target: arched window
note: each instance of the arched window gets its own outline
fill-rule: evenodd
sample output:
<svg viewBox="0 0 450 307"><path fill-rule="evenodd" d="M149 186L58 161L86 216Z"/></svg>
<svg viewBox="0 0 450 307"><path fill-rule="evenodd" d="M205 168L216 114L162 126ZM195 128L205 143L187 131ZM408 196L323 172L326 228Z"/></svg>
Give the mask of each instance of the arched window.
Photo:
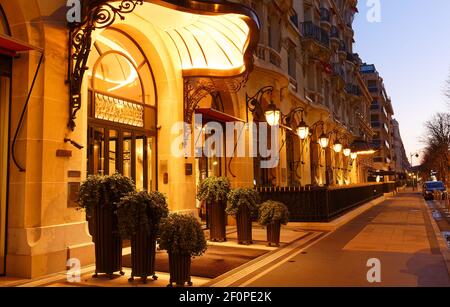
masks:
<svg viewBox="0 0 450 307"><path fill-rule="evenodd" d="M0 34L6 35L10 36L11 34L10 30L6 16L6 15L3 9L0 4Z"/></svg>
<svg viewBox="0 0 450 307"><path fill-rule="evenodd" d="M88 65L91 69L89 73L89 102L88 111L89 125L88 138L89 142L87 167L88 174L103 175L111 175L118 172L134 180L139 190L156 190L156 110L157 98L153 74L149 63L139 45L125 33L115 28L109 28L100 33L93 46Z"/></svg>

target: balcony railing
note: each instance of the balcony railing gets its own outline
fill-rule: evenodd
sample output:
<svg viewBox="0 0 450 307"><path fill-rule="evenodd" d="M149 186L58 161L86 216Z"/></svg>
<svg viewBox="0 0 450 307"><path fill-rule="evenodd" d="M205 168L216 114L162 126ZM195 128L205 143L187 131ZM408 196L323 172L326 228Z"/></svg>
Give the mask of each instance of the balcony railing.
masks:
<svg viewBox="0 0 450 307"><path fill-rule="evenodd" d="M347 55L347 61L355 63L357 60L356 56L352 53L348 52Z"/></svg>
<svg viewBox="0 0 450 307"><path fill-rule="evenodd" d="M305 38L309 38L314 40L320 44L327 48L329 48L330 44L330 40L329 35L325 30L311 22L303 22L301 25L302 34Z"/></svg>
<svg viewBox="0 0 450 307"><path fill-rule="evenodd" d="M307 188L295 187L259 188L257 189L260 194L262 201L271 200L279 201L285 204L289 209L291 222L327 222L336 218L352 209L372 200L382 196L385 191L391 192L396 185L388 185L376 183L356 186L334 187L315 187Z"/></svg>
<svg viewBox="0 0 450 307"><path fill-rule="evenodd" d="M338 39L340 38L340 34L339 30L336 26L332 26L330 34L330 38Z"/></svg>
<svg viewBox="0 0 450 307"><path fill-rule="evenodd" d="M326 22L330 23L331 21L331 15L330 10L329 10L326 8L323 7L321 8L320 9L321 20L322 22Z"/></svg>
<svg viewBox="0 0 450 307"><path fill-rule="evenodd" d="M256 54L258 58L264 61L268 61L272 64L280 68L281 66L282 59L279 53L275 50L262 44L259 44L257 50L256 49Z"/></svg>
<svg viewBox="0 0 450 307"><path fill-rule="evenodd" d="M333 64L333 73L335 76L339 76L340 77L344 80L345 80L345 72L341 64Z"/></svg>
<svg viewBox="0 0 450 307"><path fill-rule="evenodd" d="M369 86L368 89L370 93L377 93L378 91L378 87L376 86Z"/></svg>
<svg viewBox="0 0 450 307"><path fill-rule="evenodd" d="M348 83L345 87L345 91L349 94L357 96L361 96L362 94L361 90L359 86L354 84Z"/></svg>
<svg viewBox="0 0 450 307"><path fill-rule="evenodd" d="M297 13L296 12L294 13L290 16L290 20L294 25L297 28L299 28L299 18Z"/></svg>

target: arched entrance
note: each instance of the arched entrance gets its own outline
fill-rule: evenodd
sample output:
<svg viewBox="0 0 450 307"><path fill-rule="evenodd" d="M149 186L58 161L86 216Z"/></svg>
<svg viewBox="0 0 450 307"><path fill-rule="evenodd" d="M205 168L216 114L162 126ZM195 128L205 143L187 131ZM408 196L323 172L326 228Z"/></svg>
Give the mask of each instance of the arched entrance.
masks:
<svg viewBox="0 0 450 307"><path fill-rule="evenodd" d="M134 180L138 190L153 190L157 189L156 170L156 112L157 98L152 70L146 57L136 41L123 31L111 26L98 35L92 49L90 60L89 83L88 96L88 132L87 171L89 175L111 175L118 172Z"/></svg>

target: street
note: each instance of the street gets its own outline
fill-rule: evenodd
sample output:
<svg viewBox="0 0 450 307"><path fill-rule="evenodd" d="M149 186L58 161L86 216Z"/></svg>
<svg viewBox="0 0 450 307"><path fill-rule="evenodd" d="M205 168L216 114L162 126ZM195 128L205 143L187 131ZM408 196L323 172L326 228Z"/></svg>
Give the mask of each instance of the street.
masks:
<svg viewBox="0 0 450 307"><path fill-rule="evenodd" d="M430 219L427 206L419 193L403 192L370 209L336 231L325 236L319 241L286 261L279 265L277 259L272 263L272 267L258 274L252 274L240 280L234 285L238 285L262 287L275 285L288 287L311 286L450 286L450 279L443 255L440 250L437 238ZM379 258L381 265L381 283L369 283L367 279L367 272L372 268L367 266L368 259Z"/></svg>

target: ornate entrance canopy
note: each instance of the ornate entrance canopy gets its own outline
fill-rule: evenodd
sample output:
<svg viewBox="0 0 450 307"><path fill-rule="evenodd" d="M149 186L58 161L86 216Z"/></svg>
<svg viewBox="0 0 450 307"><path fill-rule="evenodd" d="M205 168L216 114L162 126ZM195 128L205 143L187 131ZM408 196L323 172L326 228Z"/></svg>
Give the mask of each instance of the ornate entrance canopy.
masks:
<svg viewBox="0 0 450 307"><path fill-rule="evenodd" d="M81 107L81 88L92 43L92 33L97 29L103 29L113 24L117 18L125 19L127 14L134 13L137 17L150 22L157 27L167 43L167 47L177 51L183 76L187 79L201 78L202 82L189 82L190 86L185 94L185 100L186 114L191 114L197 103L199 98L214 90L214 88L204 88L204 78L233 78L240 77L239 83L246 82L245 76L253 69L253 54L258 42L260 25L258 18L253 10L243 5L229 2L225 0L125 0L119 1L97 0L84 0L82 7L82 22L70 24L70 62L69 69L70 97L70 117L69 128L74 129L76 115ZM192 86L200 88L197 92ZM218 82L207 82L212 85ZM241 86L233 86L235 90Z"/></svg>

